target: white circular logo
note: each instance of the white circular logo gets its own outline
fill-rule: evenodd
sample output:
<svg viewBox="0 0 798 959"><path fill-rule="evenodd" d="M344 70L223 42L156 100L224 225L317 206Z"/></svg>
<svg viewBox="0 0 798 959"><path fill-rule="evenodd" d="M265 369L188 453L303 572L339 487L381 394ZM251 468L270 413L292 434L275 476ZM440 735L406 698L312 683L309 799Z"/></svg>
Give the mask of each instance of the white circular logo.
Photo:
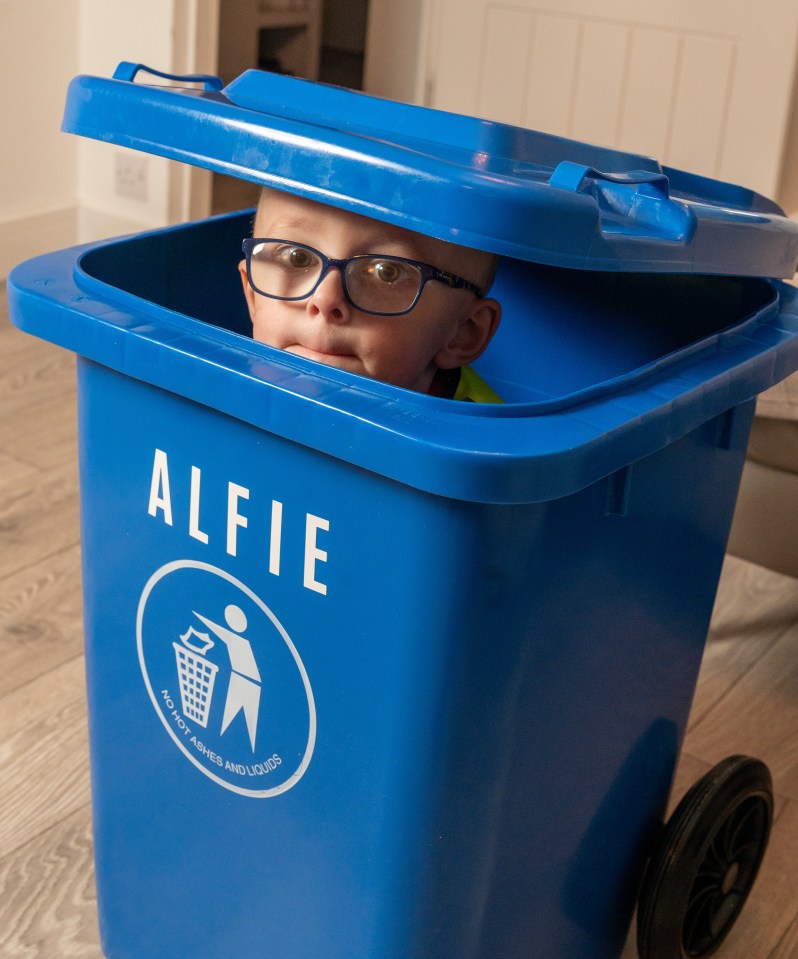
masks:
<svg viewBox="0 0 798 959"><path fill-rule="evenodd" d="M142 593L137 614L137 640L140 665L149 696L167 732L190 761L215 782L239 794L263 798L277 795L293 787L306 771L313 753L316 730L315 704L308 676L295 646L278 619L255 593L225 571L201 562L182 560L164 565L151 576Z"/></svg>

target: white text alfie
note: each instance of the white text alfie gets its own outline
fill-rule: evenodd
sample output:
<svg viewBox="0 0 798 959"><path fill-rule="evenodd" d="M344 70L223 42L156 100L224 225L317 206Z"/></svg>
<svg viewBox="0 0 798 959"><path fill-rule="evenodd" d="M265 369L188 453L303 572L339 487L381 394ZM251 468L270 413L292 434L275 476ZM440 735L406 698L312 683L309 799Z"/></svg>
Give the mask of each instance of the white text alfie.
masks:
<svg viewBox="0 0 798 959"><path fill-rule="evenodd" d="M327 520L306 512L305 519L303 586L323 595L327 595L327 585L319 581L317 564L327 562L328 553L317 545L319 531L329 532L330 524ZM148 511L150 516L162 518L165 524L173 526L172 500L167 452L156 448L153 462ZM248 526L248 517L242 512L241 501L249 500L250 490L232 482L227 483L226 528L226 553L231 556L236 556L239 530ZM272 499L269 537L268 568L270 573L279 576L281 569L282 533L283 525L283 503ZM188 522L188 535L205 544L209 544L209 535L200 528L200 509L202 474L198 467L192 465L191 472Z"/></svg>

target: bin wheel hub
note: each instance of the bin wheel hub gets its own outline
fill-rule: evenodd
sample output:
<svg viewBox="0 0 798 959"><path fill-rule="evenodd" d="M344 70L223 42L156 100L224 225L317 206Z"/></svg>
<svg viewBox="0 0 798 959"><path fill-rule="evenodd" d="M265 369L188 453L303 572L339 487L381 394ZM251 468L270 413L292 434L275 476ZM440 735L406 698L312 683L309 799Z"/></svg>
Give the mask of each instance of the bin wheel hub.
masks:
<svg viewBox="0 0 798 959"><path fill-rule="evenodd" d="M737 862L733 862L728 868L724 877L721 883L721 893L725 896L729 894L733 889L739 873L739 865Z"/></svg>

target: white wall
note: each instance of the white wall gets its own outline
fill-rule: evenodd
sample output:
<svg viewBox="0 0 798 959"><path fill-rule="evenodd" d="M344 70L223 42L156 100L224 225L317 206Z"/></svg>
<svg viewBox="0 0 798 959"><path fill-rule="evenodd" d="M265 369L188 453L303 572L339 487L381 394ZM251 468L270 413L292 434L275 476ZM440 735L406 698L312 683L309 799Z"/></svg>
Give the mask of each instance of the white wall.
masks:
<svg viewBox="0 0 798 959"><path fill-rule="evenodd" d="M75 206L78 156L77 145L59 131L65 89L69 80L78 70L78 24L79 0L0 0L0 128L2 139L0 154L0 279L4 278L12 264L73 238L76 220Z"/></svg>
<svg viewBox="0 0 798 959"><path fill-rule="evenodd" d="M670 119L676 101L663 63L638 58L637 68L650 75L633 89L634 97L605 95L605 87L622 86L632 73L622 54L611 59L612 71L604 68L609 34L619 35L626 27L620 16L613 22L611 10L594 11L589 0L575 4L586 9L586 30L576 36L576 17L567 16L574 0L558 0L545 17L555 38L561 33L575 39L570 63L562 50L541 42L541 58L552 73L559 71L581 81L584 103L576 104L566 83L526 87L506 79L513 76L513 63L524 62L523 72L529 75L530 17L547 6L531 0L517 0L512 4L467 0L370 0L364 83L365 91L389 98L457 110L656 156L660 161L758 189L780 202L789 214L798 219L798 59L794 54L794 0L772 2L766 16L747 14L763 23L755 39L742 32L745 43L737 43L724 14L742 19L745 3L724 7L723 0L694 4L626 4L638 28L646 18L701 16L719 28L715 37L708 29L689 37L692 53L707 75L690 77L685 56L678 54L679 66L708 101L713 93L723 94L723 109L702 113L692 107L697 98L681 95L680 114L689 117L676 132ZM718 61L733 48L727 69L735 84L736 147L729 150L731 94L720 85L718 64L703 55L710 50ZM606 116L620 105L637 119L626 143L611 143L619 122ZM700 150L716 145L709 131L722 129L724 148L717 151L715 170ZM655 37L665 47L676 34L655 24L644 39ZM668 157L655 134L667 129L667 140L678 142L679 154ZM748 50L749 77L744 79L740 46ZM521 103L535 103L538 116L526 116ZM490 24L497 30L489 45L485 31ZM478 49L483 40L493 57ZM466 14L472 18L472 30L465 28ZM793 107L788 121L786 116L791 95ZM477 97L465 92L479 85ZM500 82L487 84L488 73ZM756 78L766 94L756 92ZM591 51L588 35L597 41ZM476 8L479 27L473 30ZM440 79L449 78L446 91ZM466 50L465 37L474 41Z"/></svg>
<svg viewBox="0 0 798 959"><path fill-rule="evenodd" d="M218 0L81 0L0 0L0 124L4 148L0 153L0 281L14 264L34 255L89 240L159 226L205 213L210 207L210 180L207 174L145 154L134 154L145 173L144 189L138 198L121 196L115 186L116 158L126 151L108 144L83 139L59 132L68 81L81 72L110 77L120 60L142 62L169 73L215 72Z"/></svg>
<svg viewBox="0 0 798 959"><path fill-rule="evenodd" d="M155 156L91 140L80 140L78 150L79 240L85 241L115 234L153 228L208 214L210 210L210 174ZM80 72L107 77L111 76L118 63L124 60L144 64L162 72L177 74L215 73L218 41L218 0L137 0L134 5L121 0L80 0ZM141 189L136 196L121 195L116 184L117 164L127 156L131 158L142 175ZM141 82L154 82L145 74L140 74Z"/></svg>
<svg viewBox="0 0 798 959"><path fill-rule="evenodd" d="M134 3L123 3L118 0L80 0L80 23L79 30L80 72L109 78L120 61L140 62L167 72L172 68L172 30L174 7L173 0L138 0ZM115 187L116 156L129 151L97 141L80 139L78 149L77 199L81 210L80 238L159 226L168 222L169 164L161 158L138 153L135 158L143 169L142 196L138 198L120 196Z"/></svg>

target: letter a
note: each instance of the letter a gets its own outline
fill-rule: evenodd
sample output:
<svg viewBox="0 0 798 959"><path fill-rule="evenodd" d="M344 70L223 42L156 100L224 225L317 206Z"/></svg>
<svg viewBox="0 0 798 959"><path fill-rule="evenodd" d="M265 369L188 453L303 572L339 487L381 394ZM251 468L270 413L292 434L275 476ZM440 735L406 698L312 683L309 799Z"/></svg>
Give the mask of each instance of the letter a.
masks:
<svg viewBox="0 0 798 959"><path fill-rule="evenodd" d="M164 451L156 448L153 466L148 513L154 517L160 508L163 512L164 520L167 525L173 526L167 455Z"/></svg>

